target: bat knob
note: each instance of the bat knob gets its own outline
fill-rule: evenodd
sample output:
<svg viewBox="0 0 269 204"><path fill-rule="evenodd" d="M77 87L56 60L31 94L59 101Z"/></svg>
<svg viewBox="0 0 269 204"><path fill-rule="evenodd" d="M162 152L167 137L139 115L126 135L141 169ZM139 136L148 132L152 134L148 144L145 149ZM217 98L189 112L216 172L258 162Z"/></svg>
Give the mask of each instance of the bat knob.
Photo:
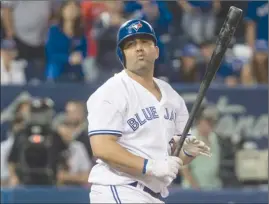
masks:
<svg viewBox="0 0 269 204"><path fill-rule="evenodd" d="M236 7L232 6L231 6L229 10L225 21L221 29L218 39L216 43L217 45L221 45L225 47L227 47L228 46L235 31L241 19L242 15L242 10Z"/></svg>

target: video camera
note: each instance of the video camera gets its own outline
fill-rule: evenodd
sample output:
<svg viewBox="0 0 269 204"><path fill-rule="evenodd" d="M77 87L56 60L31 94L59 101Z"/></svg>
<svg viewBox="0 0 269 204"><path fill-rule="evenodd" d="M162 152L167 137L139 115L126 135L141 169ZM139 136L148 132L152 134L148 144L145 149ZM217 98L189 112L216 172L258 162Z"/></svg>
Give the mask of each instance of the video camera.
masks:
<svg viewBox="0 0 269 204"><path fill-rule="evenodd" d="M52 130L52 126L51 124L54 113L54 102L50 99L47 98L43 99L33 99L30 104L30 111L27 116L25 120L25 124L24 128L19 136L21 139L21 152L19 155L19 159L21 167L21 173L22 183L26 184L37 185L51 185L55 183L55 173L53 170L53 156L50 151L53 141L54 134Z"/></svg>

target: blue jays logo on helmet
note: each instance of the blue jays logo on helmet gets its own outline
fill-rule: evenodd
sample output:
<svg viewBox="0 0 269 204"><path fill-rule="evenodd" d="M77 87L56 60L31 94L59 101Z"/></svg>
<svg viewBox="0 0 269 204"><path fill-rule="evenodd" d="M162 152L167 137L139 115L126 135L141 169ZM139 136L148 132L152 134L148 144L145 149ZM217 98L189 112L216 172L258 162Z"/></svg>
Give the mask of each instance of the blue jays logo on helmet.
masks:
<svg viewBox="0 0 269 204"><path fill-rule="evenodd" d="M131 25L130 28L135 30L136 31L137 31L144 26L142 24L139 20L139 22L137 22Z"/></svg>
<svg viewBox="0 0 269 204"><path fill-rule="evenodd" d="M125 63L124 59L124 55L121 47L122 43L122 42L131 37L137 36L140 35L146 35L150 37L151 37L155 44L157 44L157 39L154 30L151 25L147 22L143 20L137 19L133 19L135 20L130 20L121 25L121 26L119 29L117 36L117 54L120 61L123 65L123 67Z"/></svg>

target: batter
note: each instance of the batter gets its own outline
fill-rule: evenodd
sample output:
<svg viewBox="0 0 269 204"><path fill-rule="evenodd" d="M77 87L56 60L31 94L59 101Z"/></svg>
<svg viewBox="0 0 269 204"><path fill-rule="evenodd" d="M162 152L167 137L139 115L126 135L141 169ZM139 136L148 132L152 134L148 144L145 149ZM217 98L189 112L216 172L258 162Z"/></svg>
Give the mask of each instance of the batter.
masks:
<svg viewBox="0 0 269 204"><path fill-rule="evenodd" d="M89 176L89 181L92 185L90 195L90 203L163 203L162 199L170 195L167 188L177 176L179 170L201 154L210 156L210 148L190 134L186 140L179 156L171 156L173 151L173 144L179 140L189 115L184 100L168 83L153 77L155 61L159 58L159 51L154 30L148 22L134 19L126 22L120 27L117 37L117 54L124 68L121 72L112 77L96 90L89 98L87 102L88 116L88 132L93 153L98 159Z"/></svg>

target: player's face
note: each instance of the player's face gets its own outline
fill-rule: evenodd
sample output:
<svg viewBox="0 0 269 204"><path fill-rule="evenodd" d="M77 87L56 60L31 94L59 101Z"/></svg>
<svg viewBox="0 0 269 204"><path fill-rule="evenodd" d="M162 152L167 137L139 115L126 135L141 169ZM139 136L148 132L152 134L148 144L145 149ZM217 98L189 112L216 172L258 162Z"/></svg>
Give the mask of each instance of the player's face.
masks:
<svg viewBox="0 0 269 204"><path fill-rule="evenodd" d="M123 44L123 51L125 56L126 68L129 70L138 74L140 74L144 72L152 71L154 68L154 64L159 55L159 49L151 39L147 37L142 37L142 36L138 38L127 39L129 40Z"/></svg>

